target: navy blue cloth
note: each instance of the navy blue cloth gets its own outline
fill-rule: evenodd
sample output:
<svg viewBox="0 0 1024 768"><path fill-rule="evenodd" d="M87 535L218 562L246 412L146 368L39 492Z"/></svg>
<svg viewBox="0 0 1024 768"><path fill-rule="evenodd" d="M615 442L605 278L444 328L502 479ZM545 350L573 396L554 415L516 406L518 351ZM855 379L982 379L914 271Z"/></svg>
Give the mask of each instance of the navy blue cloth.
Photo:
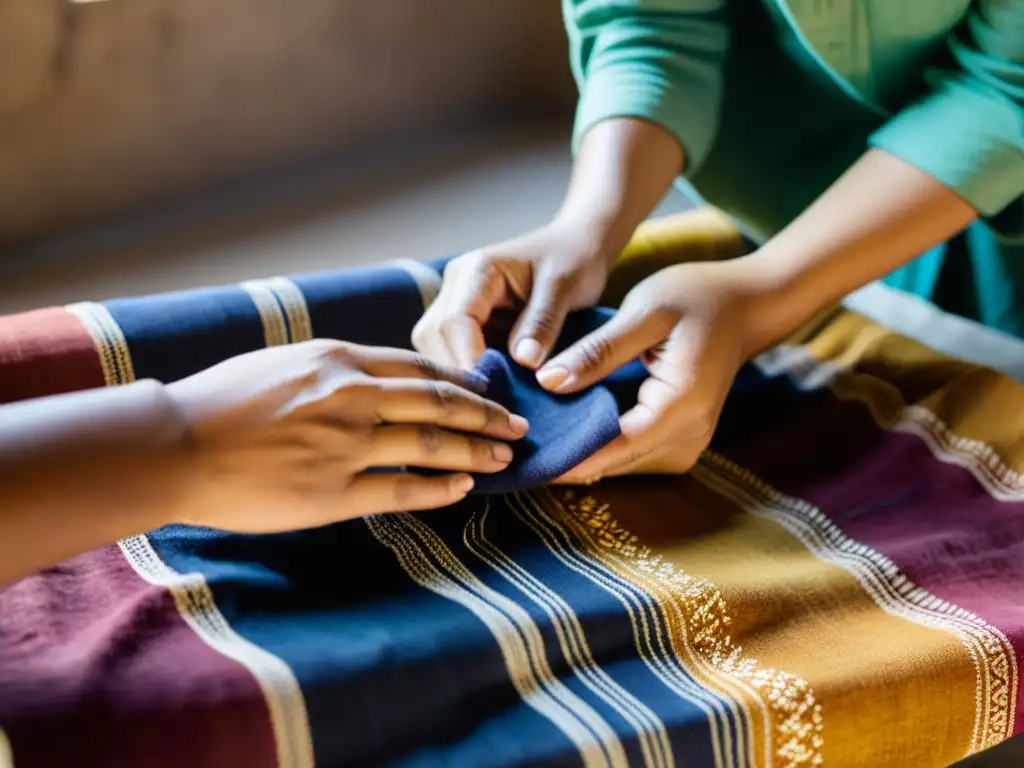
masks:
<svg viewBox="0 0 1024 768"><path fill-rule="evenodd" d="M505 493L543 485L559 477L618 436L618 409L614 396L605 387L595 386L577 395L554 395L541 388L537 382L534 372L515 363L510 357L489 348L474 369L488 380L487 397L529 420L530 428L526 437L511 443L515 456L507 469L495 474L476 474L473 494Z"/></svg>
<svg viewBox="0 0 1024 768"><path fill-rule="evenodd" d="M570 610L585 643L606 679L637 700L664 726L677 762L698 768L742 761L735 746L750 728L746 713L701 684L673 654L668 622L659 621L650 594L585 556L572 528L511 495L474 496L448 508L413 515L387 515L286 534L255 536L177 525L150 532L147 541L165 565L210 589L208 601L188 606L199 614L214 605L235 633L285 664L300 688L303 717L282 717L281 744L310 739L317 765L508 766L584 764L570 727L580 706L588 707L622 742L628 765L645 763L636 725L601 687L590 685L565 654L561 623L553 623L545 595L558 596L558 611ZM550 396L504 353L513 316L493 322L481 368L488 376L491 396L530 420L532 428L505 474L477 479L481 494L537 485L564 472L617 434L617 416L632 405L645 370L632 363L580 396ZM123 334L135 375L173 381L231 355L263 345L263 328L255 303L236 287L187 294L110 302L106 306ZM424 304L416 281L391 266L292 279L303 295L313 336L405 346ZM560 341L560 348L601 326L612 312L595 310L572 314ZM579 702L568 707L544 674L525 696L518 682L543 667ZM645 625L646 651L636 650L634 605ZM714 734L725 733L723 758L710 737L707 711L716 712ZM665 685L665 668L674 686L701 692L698 699ZM252 738L227 720L239 740ZM538 697L563 714L534 705ZM541 633L541 643L531 640L531 626ZM283 684L275 676L266 689Z"/></svg>
<svg viewBox="0 0 1024 768"><path fill-rule="evenodd" d="M489 341L493 346L486 351L474 370L488 381L486 396L529 421L531 429L524 438L513 443L514 458L509 467L499 473L475 475L474 494L506 493L541 486L561 476L620 435L618 416L635 402L638 388L646 374L641 364L634 363L623 368L607 379L579 393L568 395L551 394L539 385L534 372L516 363L506 351L512 316L499 316L492 325ZM555 354L605 323L613 314L609 309L595 309L576 312L569 316L555 350Z"/></svg>

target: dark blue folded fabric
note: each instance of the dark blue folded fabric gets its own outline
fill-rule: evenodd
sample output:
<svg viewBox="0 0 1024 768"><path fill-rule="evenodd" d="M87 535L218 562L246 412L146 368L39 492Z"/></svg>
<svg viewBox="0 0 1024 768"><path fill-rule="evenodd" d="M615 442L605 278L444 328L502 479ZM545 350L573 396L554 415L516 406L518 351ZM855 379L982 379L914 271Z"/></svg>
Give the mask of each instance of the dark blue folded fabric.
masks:
<svg viewBox="0 0 1024 768"><path fill-rule="evenodd" d="M507 348L507 335L500 320L491 341L495 348L488 349L474 370L488 381L487 397L529 420L530 430L524 438L513 443L514 457L510 466L500 473L475 475L474 494L506 493L539 486L556 479L620 435L619 414L635 402L636 392L644 376L644 369L638 362L625 367L606 380L578 394L558 395L547 392L537 382L534 372L519 365L507 354L499 351ZM574 313L569 317L556 349L561 349L603 324L613 314L606 310L591 310Z"/></svg>
<svg viewBox="0 0 1024 768"><path fill-rule="evenodd" d="M560 476L618 436L618 408L614 397L605 387L595 386L577 395L561 396L548 393L537 384L534 373L497 351L489 348L474 369L488 380L487 394L488 398L527 418L531 428L524 438L513 443L514 458L508 468L497 474L476 474L473 494L506 493L542 485Z"/></svg>

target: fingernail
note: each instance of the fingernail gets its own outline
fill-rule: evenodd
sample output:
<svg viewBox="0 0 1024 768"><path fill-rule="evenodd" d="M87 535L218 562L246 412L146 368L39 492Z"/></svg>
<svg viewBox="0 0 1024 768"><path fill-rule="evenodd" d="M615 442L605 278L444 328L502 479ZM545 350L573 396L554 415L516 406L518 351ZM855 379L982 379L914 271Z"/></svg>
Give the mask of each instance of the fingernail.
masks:
<svg viewBox="0 0 1024 768"><path fill-rule="evenodd" d="M522 436L526 435L529 430L529 424L527 420L520 416L512 414L509 417L508 421L510 429L517 435Z"/></svg>
<svg viewBox="0 0 1024 768"><path fill-rule="evenodd" d="M569 382L570 376L568 369L560 366L542 368L536 375L538 381L545 389L552 390L556 390L562 387Z"/></svg>
<svg viewBox="0 0 1024 768"><path fill-rule="evenodd" d="M503 463L507 463L511 461L513 457L513 452L511 447L504 443L493 443L491 447L492 456L495 460Z"/></svg>
<svg viewBox="0 0 1024 768"><path fill-rule="evenodd" d="M542 361L543 351L540 344L534 339L530 338L519 340L515 347L515 356L518 362L529 367L537 367Z"/></svg>
<svg viewBox="0 0 1024 768"><path fill-rule="evenodd" d="M452 486L455 491L462 494L465 494L472 490L474 483L474 479L469 475L458 475L452 482Z"/></svg>

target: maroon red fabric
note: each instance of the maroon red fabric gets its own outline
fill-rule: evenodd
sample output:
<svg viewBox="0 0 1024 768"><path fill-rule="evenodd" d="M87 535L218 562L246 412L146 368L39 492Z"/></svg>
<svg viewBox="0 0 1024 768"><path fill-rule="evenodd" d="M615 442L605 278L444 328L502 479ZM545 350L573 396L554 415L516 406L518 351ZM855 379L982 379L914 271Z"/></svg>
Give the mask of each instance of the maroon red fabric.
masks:
<svg viewBox="0 0 1024 768"><path fill-rule="evenodd" d="M0 590L0 724L11 741L18 768L84 765L111 766L210 766L274 766L275 747L263 695L249 671L204 643L182 619L168 590L150 585L137 575L115 544L76 558ZM0 318L0 403L103 386L105 382L97 351L90 334L70 312L57 308Z"/></svg>
<svg viewBox="0 0 1024 768"><path fill-rule="evenodd" d="M9 402L103 386L105 382L97 351L92 339L76 317L63 308L51 308L0 318L0 403Z"/></svg>
<svg viewBox="0 0 1024 768"><path fill-rule="evenodd" d="M1013 586L1024 582L1024 505L1001 502L988 493L965 467L938 460L920 436L881 429L860 402L840 400L827 391L805 398L800 409L737 406L731 414L742 427L742 439L721 441L729 457L784 493L818 506L848 537L868 545L893 561L910 580L930 593L986 619L1004 633L1016 650L1018 667L1024 670L1024 599ZM1024 733L1024 707L1017 707L1014 733Z"/></svg>
<svg viewBox="0 0 1024 768"><path fill-rule="evenodd" d="M168 590L147 584L136 574L115 545L74 558L0 591L0 721L12 743L18 768L77 765L178 767L274 766L275 749L262 693L248 671L204 643L183 621Z"/></svg>

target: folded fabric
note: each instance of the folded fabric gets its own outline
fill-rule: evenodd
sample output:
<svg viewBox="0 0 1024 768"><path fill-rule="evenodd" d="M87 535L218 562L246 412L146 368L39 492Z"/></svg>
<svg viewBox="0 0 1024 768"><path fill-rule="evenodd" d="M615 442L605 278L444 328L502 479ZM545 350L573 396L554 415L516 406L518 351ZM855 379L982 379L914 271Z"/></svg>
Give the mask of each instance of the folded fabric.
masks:
<svg viewBox="0 0 1024 768"><path fill-rule="evenodd" d="M494 474L476 474L473 493L480 494L506 493L540 486L557 478L610 442L619 435L618 410L615 399L605 387L597 385L575 395L555 395L546 391L537 383L534 372L519 365L505 355L489 348L478 363L475 370L489 381L486 393L490 399L525 417L531 425L526 437L511 444L514 452L513 461L504 471Z"/></svg>
<svg viewBox="0 0 1024 768"><path fill-rule="evenodd" d="M499 320L489 342L493 344L478 361L475 372L487 380L486 396L528 420L531 428L526 436L512 444L514 456L510 465L500 473L475 475L474 494L508 493L541 486L561 476L620 435L618 420L621 411L631 406L644 376L644 369L638 362L628 365L607 379L579 393L564 395L551 394L540 386L533 371L518 364L506 352L508 322ZM573 313L568 319L556 349L560 350L601 326L613 314L608 310L596 309Z"/></svg>

